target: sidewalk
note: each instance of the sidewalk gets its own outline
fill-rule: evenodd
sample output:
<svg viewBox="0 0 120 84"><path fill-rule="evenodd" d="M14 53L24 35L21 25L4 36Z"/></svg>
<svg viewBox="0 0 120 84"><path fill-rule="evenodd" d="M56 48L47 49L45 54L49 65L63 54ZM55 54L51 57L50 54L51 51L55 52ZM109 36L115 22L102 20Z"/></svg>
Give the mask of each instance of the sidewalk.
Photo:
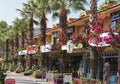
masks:
<svg viewBox="0 0 120 84"><path fill-rule="evenodd" d="M7 74L7 77L14 78L15 78L16 84L53 84L53 83L45 81L47 80L45 79L37 79L30 76L25 76L19 73L11 72L8 71L6 74Z"/></svg>

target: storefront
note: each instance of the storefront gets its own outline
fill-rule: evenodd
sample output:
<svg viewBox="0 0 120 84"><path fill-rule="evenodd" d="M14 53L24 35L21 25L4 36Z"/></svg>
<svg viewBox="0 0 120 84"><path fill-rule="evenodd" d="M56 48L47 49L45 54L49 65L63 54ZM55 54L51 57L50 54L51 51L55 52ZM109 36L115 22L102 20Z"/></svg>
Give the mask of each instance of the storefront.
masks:
<svg viewBox="0 0 120 84"><path fill-rule="evenodd" d="M117 78L119 71L119 60L120 56L118 55L118 51L112 50L108 51L105 51L102 57L103 59L103 69L105 64L107 61L110 65L110 79L109 82L110 80L110 84L115 84L117 80ZM104 73L103 74L104 76Z"/></svg>
<svg viewBox="0 0 120 84"><path fill-rule="evenodd" d="M116 11L116 12L111 13L111 19L110 17L111 21L111 25L112 31L118 32L120 29L119 30L120 22L120 11Z"/></svg>

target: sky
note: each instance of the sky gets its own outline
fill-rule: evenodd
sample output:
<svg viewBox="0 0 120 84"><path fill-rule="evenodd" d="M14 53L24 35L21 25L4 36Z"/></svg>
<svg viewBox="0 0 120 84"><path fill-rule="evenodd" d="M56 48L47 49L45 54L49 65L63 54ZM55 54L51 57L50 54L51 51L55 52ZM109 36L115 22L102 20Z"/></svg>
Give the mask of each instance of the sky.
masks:
<svg viewBox="0 0 120 84"><path fill-rule="evenodd" d="M14 21L16 17L21 18L20 14L17 10L16 12L16 9L22 9L22 4L23 2L27 2L29 0L0 0L0 21L3 20L7 22L9 24L7 25L12 25L13 20ZM51 15L47 15L48 20L49 20L47 25L48 27L52 27L54 23L55 24L59 22L58 21L54 21L51 19ZM67 17L70 18L78 18L80 14L80 12L75 12L77 13L74 12L72 13ZM99 0L98 5L102 4L105 0Z"/></svg>

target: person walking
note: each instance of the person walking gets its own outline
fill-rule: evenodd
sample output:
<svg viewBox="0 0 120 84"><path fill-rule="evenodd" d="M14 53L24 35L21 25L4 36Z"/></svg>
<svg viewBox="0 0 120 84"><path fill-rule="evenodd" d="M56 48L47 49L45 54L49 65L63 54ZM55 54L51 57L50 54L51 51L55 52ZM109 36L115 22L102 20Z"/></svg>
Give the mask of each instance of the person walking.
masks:
<svg viewBox="0 0 120 84"><path fill-rule="evenodd" d="M104 73L103 78L103 84L109 84L110 71L110 65L108 61L104 64L103 73Z"/></svg>
<svg viewBox="0 0 120 84"><path fill-rule="evenodd" d="M78 71L78 76L81 77L83 76L83 62L81 60L80 63Z"/></svg>

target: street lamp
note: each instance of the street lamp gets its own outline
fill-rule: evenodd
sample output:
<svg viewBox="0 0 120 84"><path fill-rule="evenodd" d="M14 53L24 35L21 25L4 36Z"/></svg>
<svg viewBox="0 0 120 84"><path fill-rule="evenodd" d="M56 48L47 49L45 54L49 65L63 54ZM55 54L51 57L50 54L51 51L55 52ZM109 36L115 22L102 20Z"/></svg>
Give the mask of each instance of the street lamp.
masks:
<svg viewBox="0 0 120 84"><path fill-rule="evenodd" d="M67 43L67 47L66 45L67 49L66 47L67 51L68 55L69 53L69 74L70 72L70 65L71 67L70 60L70 55L73 51L74 47L73 41L72 40L68 40Z"/></svg>

